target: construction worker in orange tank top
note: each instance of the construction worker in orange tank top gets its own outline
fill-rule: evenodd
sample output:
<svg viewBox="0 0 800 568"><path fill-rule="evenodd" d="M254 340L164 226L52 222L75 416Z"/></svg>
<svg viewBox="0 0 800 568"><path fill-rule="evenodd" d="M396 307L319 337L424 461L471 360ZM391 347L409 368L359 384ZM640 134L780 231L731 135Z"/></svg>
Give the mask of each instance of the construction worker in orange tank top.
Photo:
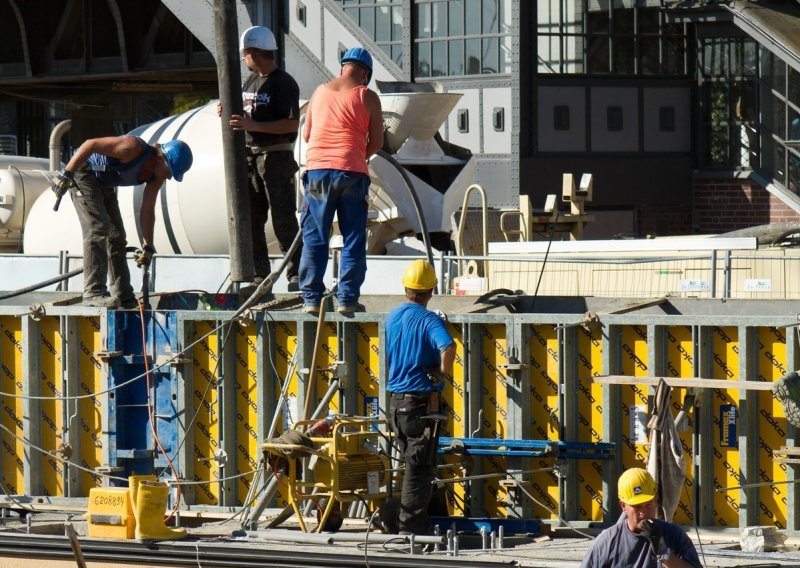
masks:
<svg viewBox="0 0 800 568"><path fill-rule="evenodd" d="M372 75L373 62L370 54L362 48L350 48L342 56L340 76L316 89L309 102L302 136L308 144L304 177L305 195L301 217L304 247L300 263L300 286L306 313L318 314L325 289L323 278L328 260L330 231L335 213L344 242L340 265L337 312L347 315L364 309L358 302L366 271L366 242L367 198L370 181L367 165L368 158L383 146L383 120L379 96L367 88Z"/></svg>

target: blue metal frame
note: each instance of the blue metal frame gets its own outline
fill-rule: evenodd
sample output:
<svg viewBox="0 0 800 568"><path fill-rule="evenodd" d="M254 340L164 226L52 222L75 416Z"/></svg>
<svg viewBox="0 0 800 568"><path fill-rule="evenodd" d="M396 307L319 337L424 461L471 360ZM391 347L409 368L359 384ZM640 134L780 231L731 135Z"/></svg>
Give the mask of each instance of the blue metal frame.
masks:
<svg viewBox="0 0 800 568"><path fill-rule="evenodd" d="M511 440L488 438L461 438L441 437L438 452L442 454L452 454L485 455L523 457L552 457L564 459L612 459L614 450L616 445L612 443L597 443L571 442L552 440Z"/></svg>
<svg viewBox="0 0 800 568"><path fill-rule="evenodd" d="M169 466L157 445L149 422L148 407L148 380L143 377L108 393L106 406L109 452L109 465L116 471L116 475L149 474ZM144 313L145 323L145 335L150 373L150 397L153 409L156 432L165 451L174 462L178 441L178 396L175 368L169 365L153 370L160 355L168 356L178 352L176 313L171 311L159 312L149 311ZM141 317L138 312L109 310L108 315L108 350L111 355L108 366L108 387L111 389L145 373Z"/></svg>

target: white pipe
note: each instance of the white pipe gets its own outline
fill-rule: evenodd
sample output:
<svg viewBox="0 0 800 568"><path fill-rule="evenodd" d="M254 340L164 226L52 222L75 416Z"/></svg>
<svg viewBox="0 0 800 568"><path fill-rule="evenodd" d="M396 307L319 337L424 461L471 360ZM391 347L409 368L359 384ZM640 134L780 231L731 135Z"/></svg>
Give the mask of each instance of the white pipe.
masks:
<svg viewBox="0 0 800 568"><path fill-rule="evenodd" d="M286 529L268 529L261 531L247 531L248 536L258 538L281 539L285 541L295 538L297 534L316 535L318 543L320 540L327 541L329 538L331 542L364 542L367 534L343 532L331 533L326 532L320 533L299 533L298 531ZM373 543L383 543L391 541L395 541L399 543L409 543L409 535L385 534L369 532L368 542ZM421 544L445 544L445 537L441 535L437 536L431 535L415 535L415 542Z"/></svg>
<svg viewBox="0 0 800 568"><path fill-rule="evenodd" d="M49 169L52 171L57 171L61 169L61 163L60 154L62 147L61 139L63 135L70 131L71 127L71 120L64 120L57 124L51 133L49 143L49 156L50 164Z"/></svg>

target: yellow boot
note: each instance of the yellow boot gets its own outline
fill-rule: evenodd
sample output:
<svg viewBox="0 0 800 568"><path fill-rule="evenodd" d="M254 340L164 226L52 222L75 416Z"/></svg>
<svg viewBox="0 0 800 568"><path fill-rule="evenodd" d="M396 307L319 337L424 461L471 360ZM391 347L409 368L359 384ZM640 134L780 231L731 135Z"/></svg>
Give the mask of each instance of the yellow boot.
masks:
<svg viewBox="0 0 800 568"><path fill-rule="evenodd" d="M159 483L146 480L141 480L138 485L135 504L136 527L135 534L136 539L145 540L159 540L180 539L186 537L186 528L171 529L165 525L164 518L169 492L169 488L166 483Z"/></svg>
<svg viewBox="0 0 800 568"><path fill-rule="evenodd" d="M129 492L132 506L135 516L137 515L136 510L138 487L139 482L144 480L154 482L158 481L156 475L152 474L146 475L133 475L129 476Z"/></svg>

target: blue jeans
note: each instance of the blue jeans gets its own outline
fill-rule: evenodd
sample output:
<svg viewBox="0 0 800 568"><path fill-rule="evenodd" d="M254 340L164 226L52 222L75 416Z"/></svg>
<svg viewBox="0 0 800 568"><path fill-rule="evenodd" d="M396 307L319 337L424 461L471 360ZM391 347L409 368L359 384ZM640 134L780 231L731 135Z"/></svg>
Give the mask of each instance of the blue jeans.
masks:
<svg viewBox="0 0 800 568"><path fill-rule="evenodd" d="M367 198L370 181L369 176L360 173L330 169L308 170L304 177L305 194L301 216L301 224L303 235L303 249L299 269L300 289L306 305L319 305L325 292L323 279L328 260L330 236L334 215L337 215L339 229L344 241L339 270L339 285L337 295L339 305L344 306L354 305L360 297L360 288L364 281L366 272L366 244Z"/></svg>

